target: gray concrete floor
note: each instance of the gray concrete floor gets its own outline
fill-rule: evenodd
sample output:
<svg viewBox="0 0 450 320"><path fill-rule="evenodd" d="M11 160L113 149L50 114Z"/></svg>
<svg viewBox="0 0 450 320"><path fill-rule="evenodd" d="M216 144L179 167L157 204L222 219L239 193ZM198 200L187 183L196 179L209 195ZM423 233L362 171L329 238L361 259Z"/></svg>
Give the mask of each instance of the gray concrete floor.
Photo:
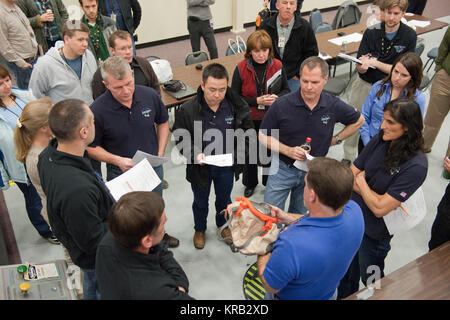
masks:
<svg viewBox="0 0 450 320"><path fill-rule="evenodd" d="M191 207L193 198L190 185L185 179L185 165L175 165L176 161L172 161L165 165L165 177L169 184L169 188L164 191L168 221L166 225L166 232L180 239L180 246L173 250L174 255L184 269L190 282L190 294L197 299L243 299L242 282L243 276L247 268L256 261L256 257L232 253L228 246L217 239L214 217L214 197L211 191L206 247L202 250L195 249L192 242L192 238L194 233L192 211ZM426 253L428 249L427 245L430 237L431 226L436 214L436 209L448 183L441 177L442 165L450 135L450 120L447 116L431 153L427 154L429 164L428 175L423 187L425 193L428 212L424 220L416 227L402 234L395 235L391 243L392 248L386 260L385 274L388 274ZM49 243L38 235L29 221L26 214L23 197L16 185L4 192L20 253L23 262L42 263L65 258L61 247ZM426 52L434 47L438 46L446 30L442 29L422 35L426 46L422 59L426 62ZM232 199L243 195L244 189L241 179L235 183L232 193ZM330 149L328 156L341 160L343 156L342 145ZM259 184L251 200L263 202L264 188ZM177 157L173 142L169 141L165 156ZM337 75L344 77L348 72L348 65L338 66ZM450 16L438 19L450 23ZM169 115L173 122L173 110ZM426 93L429 99L429 89Z"/></svg>

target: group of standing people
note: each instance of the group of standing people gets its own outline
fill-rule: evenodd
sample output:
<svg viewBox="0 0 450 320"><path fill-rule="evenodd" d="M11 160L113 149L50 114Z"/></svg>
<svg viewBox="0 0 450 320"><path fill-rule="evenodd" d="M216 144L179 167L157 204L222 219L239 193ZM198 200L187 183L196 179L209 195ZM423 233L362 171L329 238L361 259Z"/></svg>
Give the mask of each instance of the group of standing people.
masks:
<svg viewBox="0 0 450 320"><path fill-rule="evenodd" d="M419 88L422 76L422 61L415 53L416 33L400 21L409 3L405 0L387 0L383 2L384 21L378 27L365 30L358 55L361 61L356 79L348 89L353 100L348 103L322 91L328 79L328 64L319 57L316 39L311 27L297 12L297 0L276 0L277 11L248 37L245 57L236 67L229 88L230 76L222 65L213 63L206 66L196 95L177 109L173 129L176 147L187 160L186 177L193 192L194 246L199 250L205 248L209 197L213 184L215 192L215 222L218 229L227 222L221 212L230 202L234 181L243 173L246 197L251 197L258 183L258 164L262 164L259 149L265 148L273 154L261 181L266 186L264 201L270 205L278 223L288 226L274 244L273 252L258 257L258 272L269 299L327 299L344 298L358 290L360 278L367 286L368 266L378 266L382 274L392 238L382 218L407 200L425 181L428 166L422 133L425 98ZM166 233L164 226L170 215L166 216L162 183L152 192L131 192L115 203L95 165L95 161L106 163L108 181L135 166L131 158L137 150L163 157L169 136L168 112L161 100L156 76L147 61L133 54L134 42L130 31L131 21L122 11L119 19L127 30L110 32L107 43L91 37L109 22L98 13L96 0L79 0L86 8L84 21L66 21L59 30L61 42L51 43L45 40L50 50L35 64L27 55L14 55L15 66L33 62L30 87L39 100L31 101L11 86L11 74L0 66L0 119L3 163L7 163L7 171L26 196L28 216L42 236L56 243L61 242L73 262L83 270L85 299L191 299L187 276L167 247L178 247L179 241ZM211 27L209 7L215 0L188 1L188 29L199 33L191 38L193 51L201 33ZM355 138L358 130L361 134L359 155L350 167L336 160L325 158L329 148ZM442 76L448 75L448 30L436 62ZM206 156L232 153L233 165L225 167L204 164ZM443 238L448 200L443 198L433 230ZM122 9L121 1L99 1L98 6L108 17ZM241 131L248 133L240 146L234 134ZM225 227L220 234L225 240L231 240L231 230ZM161 165L153 168L161 181L165 178ZM41 198L49 214L41 216ZM213 59L215 44L210 43L207 47ZM339 133L333 130L338 122L345 126ZM290 205L285 213L285 203L290 195ZM307 155L317 158L306 164ZM432 91L443 90L433 83ZM34 199L29 191L25 187L34 189ZM440 241L433 237L433 248ZM98 69L98 59L105 60Z"/></svg>

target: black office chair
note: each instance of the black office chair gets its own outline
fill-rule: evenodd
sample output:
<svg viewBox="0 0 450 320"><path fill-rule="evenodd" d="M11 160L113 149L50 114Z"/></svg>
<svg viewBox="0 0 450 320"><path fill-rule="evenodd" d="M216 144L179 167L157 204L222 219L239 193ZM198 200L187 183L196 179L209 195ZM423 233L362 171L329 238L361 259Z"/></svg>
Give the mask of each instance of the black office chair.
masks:
<svg viewBox="0 0 450 320"><path fill-rule="evenodd" d="M186 56L185 60L185 64L188 65L194 64L209 60L209 58L206 52L201 50L200 51L189 53Z"/></svg>

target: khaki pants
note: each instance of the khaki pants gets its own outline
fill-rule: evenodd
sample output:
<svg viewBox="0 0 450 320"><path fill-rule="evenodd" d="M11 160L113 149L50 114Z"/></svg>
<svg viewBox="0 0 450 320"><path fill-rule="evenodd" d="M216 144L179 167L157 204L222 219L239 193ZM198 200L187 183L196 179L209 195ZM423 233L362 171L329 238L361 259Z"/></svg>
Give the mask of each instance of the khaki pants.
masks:
<svg viewBox="0 0 450 320"><path fill-rule="evenodd" d="M448 113L450 108L450 76L443 68L437 72L432 84L429 104L424 121L424 138L425 142L424 147L425 150L431 150L437 136L444 120ZM447 150L447 155L450 153Z"/></svg>
<svg viewBox="0 0 450 320"><path fill-rule="evenodd" d="M352 82L349 87L343 99L345 101L351 106L355 108L361 112L362 106L370 91L372 84L365 81L361 79L357 73L355 74L356 78ZM344 140L343 146L344 152L344 158L353 161L357 156L357 150L359 137L360 135L358 131L356 133Z"/></svg>

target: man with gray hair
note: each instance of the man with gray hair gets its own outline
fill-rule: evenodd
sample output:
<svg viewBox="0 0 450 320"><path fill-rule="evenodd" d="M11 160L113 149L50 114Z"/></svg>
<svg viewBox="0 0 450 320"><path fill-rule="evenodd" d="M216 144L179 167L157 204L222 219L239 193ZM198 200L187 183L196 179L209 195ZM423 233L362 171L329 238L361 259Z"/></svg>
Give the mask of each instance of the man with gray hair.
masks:
<svg viewBox="0 0 450 320"><path fill-rule="evenodd" d="M132 159L136 151L140 150L152 155L163 157L165 152L169 134L168 111L156 91L150 87L135 85L134 75L129 63L120 56L113 56L105 60L101 67L102 79L107 91L92 103L91 109L94 114L96 132L94 141L88 149L90 157L98 161L105 162L107 167L107 181L115 178L135 165ZM159 165L153 168L162 182L164 178L163 166ZM178 246L178 240L166 234L165 239L169 241L169 246L174 247ZM162 183L152 190L162 196Z"/></svg>

